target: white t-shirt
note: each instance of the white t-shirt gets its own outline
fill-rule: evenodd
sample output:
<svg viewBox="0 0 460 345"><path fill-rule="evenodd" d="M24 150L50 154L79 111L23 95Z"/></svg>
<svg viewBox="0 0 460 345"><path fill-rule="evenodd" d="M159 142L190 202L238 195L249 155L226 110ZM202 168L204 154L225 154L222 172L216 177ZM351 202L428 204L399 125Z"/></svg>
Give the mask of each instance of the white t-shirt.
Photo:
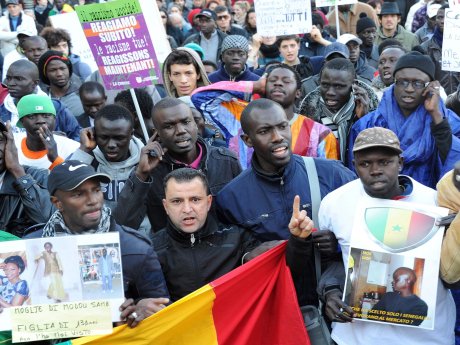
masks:
<svg viewBox="0 0 460 345"><path fill-rule="evenodd" d="M48 159L46 151L34 152L30 152L25 145L26 132L14 133L15 142L18 152L18 157L20 165L25 165L34 167L39 168L48 169L52 163ZM57 144L58 151L58 155L65 160L68 156L74 152L80 147L80 143L63 136L54 134L53 137Z"/></svg>
<svg viewBox="0 0 460 345"><path fill-rule="evenodd" d="M333 323L332 338L340 345L398 344L411 345L453 345L455 341L454 331L456 316L455 305L450 291L444 287L440 279L434 283L438 284L436 304L435 322L434 329L430 330L358 321L351 323ZM348 255L350 246L351 230L354 226L354 216L358 205L366 204L366 198L375 201L379 199L370 197L364 190L361 181L357 179L328 194L322 201L319 212L320 230L331 230L336 236L341 247L344 262L348 262ZM435 206L436 195L435 191L411 179L414 187L412 193L401 201Z"/></svg>

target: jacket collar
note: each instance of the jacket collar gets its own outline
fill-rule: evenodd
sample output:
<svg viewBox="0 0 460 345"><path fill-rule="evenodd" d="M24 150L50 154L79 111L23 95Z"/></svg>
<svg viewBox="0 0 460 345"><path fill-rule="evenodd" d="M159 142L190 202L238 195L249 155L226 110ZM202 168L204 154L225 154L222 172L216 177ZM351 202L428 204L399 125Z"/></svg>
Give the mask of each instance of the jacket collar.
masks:
<svg viewBox="0 0 460 345"><path fill-rule="evenodd" d="M258 160L256 153L254 152L251 162L252 169L254 170L255 174L264 179L270 181L283 184L284 182L292 176L295 166L296 155L292 154L291 153L291 157L287 165L279 170L278 172L274 173L270 173L263 170Z"/></svg>
<svg viewBox="0 0 460 345"><path fill-rule="evenodd" d="M171 238L181 244L185 247L193 247L201 242L202 239L212 234L218 228L217 223L213 216L209 212L207 218L207 219L204 225L194 233L186 233L179 229L170 221L169 216L167 222L166 231Z"/></svg>
<svg viewBox="0 0 460 345"><path fill-rule="evenodd" d="M201 146L203 151L202 154L202 158L199 167L200 170L207 171L208 157L209 159L210 151L210 147L199 135L197 138L197 144L199 143ZM171 165L171 170L177 169L180 168L185 167L185 164L176 161L172 159L172 158L167 152L166 154L163 161L165 165L166 164Z"/></svg>

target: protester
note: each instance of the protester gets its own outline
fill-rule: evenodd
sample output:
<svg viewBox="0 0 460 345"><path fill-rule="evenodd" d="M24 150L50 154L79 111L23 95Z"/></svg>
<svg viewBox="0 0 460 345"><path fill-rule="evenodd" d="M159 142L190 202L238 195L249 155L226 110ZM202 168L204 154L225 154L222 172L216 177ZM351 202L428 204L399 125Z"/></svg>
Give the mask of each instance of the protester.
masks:
<svg viewBox="0 0 460 345"><path fill-rule="evenodd" d="M410 51L414 47L420 44L418 38L412 33L408 31L401 25L399 25L401 18L401 13L397 3L388 1L383 3L381 11L379 15L379 20L380 26L377 30L377 36L374 44L379 45L383 41L387 39L392 38L396 39L402 44L404 48Z"/></svg>
<svg viewBox="0 0 460 345"><path fill-rule="evenodd" d="M136 110L132 96L130 90L124 90L119 93L115 98L115 104L118 104L128 109L133 117L134 131L133 135L143 143L144 145L147 144L145 136L140 123L139 115ZM136 88L135 92L141 113L142 118L146 128L148 138L150 138L153 134L154 129L152 119L152 115L154 104L149 94L144 89L140 89Z"/></svg>
<svg viewBox="0 0 460 345"><path fill-rule="evenodd" d="M59 28L45 27L40 34L47 42L49 50L59 51L68 57L72 65L72 73L78 77L82 83L89 77L91 73L91 69L88 64L84 63L78 55L72 53L72 45L71 38L69 34L66 30Z"/></svg>
<svg viewBox="0 0 460 345"><path fill-rule="evenodd" d="M432 38L434 31L435 30L437 13L441 6L441 4L435 3L430 3L427 7L426 20L425 24L415 32L415 34L418 38L420 43L423 43Z"/></svg>
<svg viewBox="0 0 460 345"><path fill-rule="evenodd" d="M36 65L38 65L39 58L47 51L47 43L45 39L40 36L31 36L26 39L22 45L23 45L24 54L28 60L32 62Z"/></svg>
<svg viewBox="0 0 460 345"><path fill-rule="evenodd" d="M221 56L221 47L223 40L227 35L221 31L216 28L216 22L217 18L216 13L208 9L202 9L198 15L194 16L199 19L200 32L196 34L191 35L184 41L184 45L193 42L199 44L203 49L205 56L204 60L209 60L217 64L219 56Z"/></svg>
<svg viewBox="0 0 460 345"><path fill-rule="evenodd" d="M217 20L216 18L216 23L219 30L220 30L228 35L237 35L245 37L247 39L249 36L246 30L232 24L232 17L228 10L227 6L218 6L213 10L216 14Z"/></svg>
<svg viewBox="0 0 460 345"><path fill-rule="evenodd" d="M310 61L309 57L303 56L299 56L300 46L300 38L296 35L278 36L277 43L279 48L280 54L283 58L282 62L290 66L299 73L301 80L302 80L313 75L313 67Z"/></svg>
<svg viewBox="0 0 460 345"><path fill-rule="evenodd" d="M30 94L21 98L17 105L19 118L16 127L23 128L27 131L18 133L14 137L15 143L18 150L18 159L20 164L40 168L52 170L55 166L59 164L79 147L79 143L59 134L53 134L56 122L56 110L50 98L40 95Z"/></svg>
<svg viewBox="0 0 460 345"><path fill-rule="evenodd" d="M105 207L100 183L110 183L110 177L102 173L96 173L94 168L79 161L70 160L58 165L50 174L48 181L48 189L51 196L51 200L57 209L43 228L31 234L28 238L44 237L67 236L87 234L115 232L119 232L122 264L122 272L125 297L129 299L129 305L135 300L137 305L147 304L155 312L164 308L169 302L169 296L163 274L156 254L149 240L138 231L117 224L111 215L110 209ZM122 314L122 321L128 317L134 320L138 318L138 314ZM76 202L74 196L77 192L79 196Z"/></svg>
<svg viewBox="0 0 460 345"><path fill-rule="evenodd" d="M378 100L376 96L368 85L356 79L356 72L354 66L349 60L342 58L336 58L326 62L319 76L319 86L302 100L300 107L300 112L319 122L328 127L334 134L339 142L340 154L340 158L344 163L347 158L347 146L348 134L353 123L358 119L367 114L370 109L375 109L378 104Z"/></svg>
<svg viewBox="0 0 460 345"><path fill-rule="evenodd" d="M356 138L353 148L353 162L359 178L328 194L322 201L319 212L320 230L331 230L339 241L344 262L348 262L350 244L352 233L358 218L364 216L365 207L369 202L377 203L381 200L389 200L396 199L409 205L422 204L435 207L435 191L417 182L408 176L398 175L403 165L402 149L397 136L389 130L381 127L373 127L362 131ZM332 338L338 345L347 344L361 345L372 343L378 344L385 343L412 344L454 344L455 306L451 295L438 278L434 330L398 326L381 323L353 322L354 310L342 301L342 289L338 287L321 293L326 303L326 314L333 322ZM322 276L320 284L330 278L337 282L337 276ZM345 277L345 270L341 272Z"/></svg>
<svg viewBox="0 0 460 345"><path fill-rule="evenodd" d="M15 145L12 128L10 123L4 124L0 122L0 172L3 181L0 190L0 202L2 206L2 211L0 215L0 228L18 237L22 237L26 229L33 225L46 222L53 211L46 188L48 171L20 165L18 159L18 152Z"/></svg>
<svg viewBox="0 0 460 345"><path fill-rule="evenodd" d="M174 50L167 56L163 65L162 70L163 79L165 84L165 89L167 96L174 97L189 96L197 87L211 84L210 83L206 71L197 53L193 49L181 47Z"/></svg>
<svg viewBox="0 0 460 345"><path fill-rule="evenodd" d="M361 52L360 47L363 43L359 38L354 35L350 34L345 34L340 36L336 41L346 45L349 51L349 60L354 64L357 76L361 77L366 83L370 84L374 76L376 69L369 65L367 61L366 55L364 51Z"/></svg>
<svg viewBox="0 0 460 345"><path fill-rule="evenodd" d="M246 145L254 149L250 167L239 176L225 186L217 195L218 214L222 222L229 224L240 224L252 232L259 241L286 239L290 235L286 228L290 218L289 209L279 205L288 205L295 195L299 195L302 203L301 209L306 211L308 216L312 215L311 202L312 198L308 186L308 177L302 157L292 154L290 145L291 141L291 133L289 123L285 112L281 105L271 100L265 99L258 99L250 103L244 110L241 115L242 138ZM318 173L321 195L322 196L355 178L354 174L337 161L314 158L315 165Z"/></svg>
<svg viewBox="0 0 460 345"><path fill-rule="evenodd" d="M334 159L338 159L337 141L329 129L322 125L295 111L295 102L299 95L300 77L296 71L284 64L274 64L269 67L266 79L251 83L242 82L238 83L222 82L198 89L192 97L195 106L203 112L206 118L222 132L229 148L237 154L243 167L249 167L252 151L246 147L241 138L241 130L240 115L250 100L253 94L259 94L280 104L284 109L291 128L292 136L291 146L294 153L299 155Z"/></svg>
<svg viewBox="0 0 460 345"><path fill-rule="evenodd" d="M24 27L20 27L17 32L18 43L15 49L11 51L4 57L2 66L0 66L2 71L2 80L4 80L7 72L11 64L19 60L29 58L25 54L25 45L27 40L32 37L36 37L34 32L28 31L24 31Z"/></svg>
<svg viewBox="0 0 460 345"><path fill-rule="evenodd" d="M256 18L256 13L254 8L252 8L248 10L243 27L246 31L249 38L250 38L255 34L257 33Z"/></svg>
<svg viewBox="0 0 460 345"><path fill-rule="evenodd" d="M417 52L411 52L399 58L393 72L395 83L385 92L377 109L363 117L354 124L351 130L349 140L349 164L351 168L351 153L355 139L362 130L377 126L387 128L395 132L399 139L404 153L405 164L401 172L429 187L435 187L441 176L452 169L459 156L460 150L460 119L456 114L445 108L444 104L440 98L440 84L435 78L435 67L430 58Z"/></svg>
<svg viewBox="0 0 460 345"><path fill-rule="evenodd" d="M228 80L231 81L242 81L240 80L253 81L258 80L259 76L250 71L248 66L246 63L248 56L249 47L247 39L243 36L237 35L230 35L224 38L221 49L221 54L220 58L221 62L219 69L215 72L210 74L208 77L211 83Z"/></svg>
<svg viewBox="0 0 460 345"><path fill-rule="evenodd" d="M171 171L184 167L189 167L202 170L208 178L211 194L216 195L218 191L241 172L241 166L233 153L222 147L218 148L210 146L197 136L198 129L190 109L185 103L180 100L168 97L156 104L153 113L153 122L158 135L150 138L149 142L142 150L138 166L131 174L119 196L117 208L114 213L118 223L137 228L147 213L154 233L166 226L167 218L161 201L164 197L162 182L163 178ZM159 145L161 141L162 155L150 155L150 151Z"/></svg>
<svg viewBox="0 0 460 345"><path fill-rule="evenodd" d="M308 33L304 34L300 42L300 50L299 52L300 56L306 56L310 57L315 56L325 56L325 48L331 43L337 40L333 37L332 37L328 30L325 29L325 23L322 17L317 13L312 13L312 23L313 25L311 31Z"/></svg>
<svg viewBox="0 0 460 345"><path fill-rule="evenodd" d="M439 81L445 92L449 95L455 92L460 84L460 73L446 70L443 70L442 61L442 52L444 29L444 18L446 9L449 9L449 5L439 6L437 3L430 6L437 5L438 9L435 16L436 23L432 37L422 44L421 46L425 51L426 53L431 59L435 65L435 79Z"/></svg>
<svg viewBox="0 0 460 345"><path fill-rule="evenodd" d="M394 83L394 77L393 75L394 69L399 58L408 52L401 46L386 46L380 55L379 60L378 68L379 74L373 79L372 84L373 89L380 100L382 97L385 90Z"/></svg>
<svg viewBox="0 0 460 345"><path fill-rule="evenodd" d="M17 104L21 98L27 95L34 94L47 96L38 86L39 79L37 66L28 60L19 60L12 64L8 70L6 76L4 83L8 89L8 95L6 96L0 109L0 116L3 122L10 121L14 132L25 131L16 125L19 118ZM67 108L58 100L52 100L56 113L56 125L55 130L64 133L70 139L79 141L79 133L81 129L77 121Z"/></svg>
<svg viewBox="0 0 460 345"><path fill-rule="evenodd" d="M83 109L78 92L81 85L80 79L73 75L73 70L72 63L66 55L59 51L49 50L40 57L38 64L39 75L41 82L46 85L44 91L52 98L60 100L69 110L76 117L83 113Z"/></svg>
<svg viewBox="0 0 460 345"><path fill-rule="evenodd" d="M76 118L78 122L82 128L94 127L94 120L96 113L106 105L107 99L103 85L99 83L90 81L83 83L80 87L79 92L79 96L81 101L84 112Z"/></svg>
<svg viewBox="0 0 460 345"><path fill-rule="evenodd" d="M376 37L376 33L377 27L375 22L370 18L360 14L360 18L357 23L357 35L361 40L360 50L364 52L368 63L371 67L378 68L378 60L379 56L378 51L378 47L374 43Z"/></svg>
<svg viewBox="0 0 460 345"><path fill-rule="evenodd" d="M31 33L30 36L37 35L36 27L33 19L22 11L22 5L19 0L8 0L4 2L8 13L0 18L0 54L4 57L10 52L15 49L18 42L17 37L17 33L20 29Z"/></svg>

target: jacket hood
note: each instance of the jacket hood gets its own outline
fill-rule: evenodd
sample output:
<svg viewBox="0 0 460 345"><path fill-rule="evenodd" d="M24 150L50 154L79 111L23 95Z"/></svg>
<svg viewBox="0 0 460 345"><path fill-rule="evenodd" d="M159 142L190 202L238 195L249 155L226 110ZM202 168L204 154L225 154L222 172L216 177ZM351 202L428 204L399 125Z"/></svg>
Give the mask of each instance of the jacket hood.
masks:
<svg viewBox="0 0 460 345"><path fill-rule="evenodd" d="M93 151L94 156L99 163L98 169L97 170L108 174L115 180L123 179L127 179L133 167L137 165L139 161L142 147L144 146L142 142L137 138L133 136L130 142L129 149L129 156L126 160L119 162L111 162L107 161L104 155L98 146Z"/></svg>
<svg viewBox="0 0 460 345"><path fill-rule="evenodd" d="M207 76L207 74L203 64L197 52L189 48L181 47L177 48L177 50L184 51L190 54L193 59L195 60L199 67L200 73L201 78L197 82L197 88L211 84ZM164 83L165 90L168 96L176 98L178 97L175 87L170 80L168 75L167 68L169 56L168 56L165 61L163 65L162 72Z"/></svg>

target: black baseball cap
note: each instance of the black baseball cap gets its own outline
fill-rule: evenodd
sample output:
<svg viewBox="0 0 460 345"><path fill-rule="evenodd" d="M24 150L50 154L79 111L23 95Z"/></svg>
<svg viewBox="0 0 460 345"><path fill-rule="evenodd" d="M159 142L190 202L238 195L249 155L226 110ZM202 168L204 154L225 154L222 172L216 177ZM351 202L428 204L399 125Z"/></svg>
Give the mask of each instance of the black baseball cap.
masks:
<svg viewBox="0 0 460 345"><path fill-rule="evenodd" d="M98 178L99 181L103 183L109 183L111 180L110 176L106 174L96 172L92 166L76 160L69 160L57 166L50 172L48 179L48 188L50 195L54 195L57 190L70 191L76 188L86 181L92 178Z"/></svg>
<svg viewBox="0 0 460 345"><path fill-rule="evenodd" d="M207 9L203 9L194 17L206 17L214 20L215 21L217 20L217 16L215 12L211 10Z"/></svg>

